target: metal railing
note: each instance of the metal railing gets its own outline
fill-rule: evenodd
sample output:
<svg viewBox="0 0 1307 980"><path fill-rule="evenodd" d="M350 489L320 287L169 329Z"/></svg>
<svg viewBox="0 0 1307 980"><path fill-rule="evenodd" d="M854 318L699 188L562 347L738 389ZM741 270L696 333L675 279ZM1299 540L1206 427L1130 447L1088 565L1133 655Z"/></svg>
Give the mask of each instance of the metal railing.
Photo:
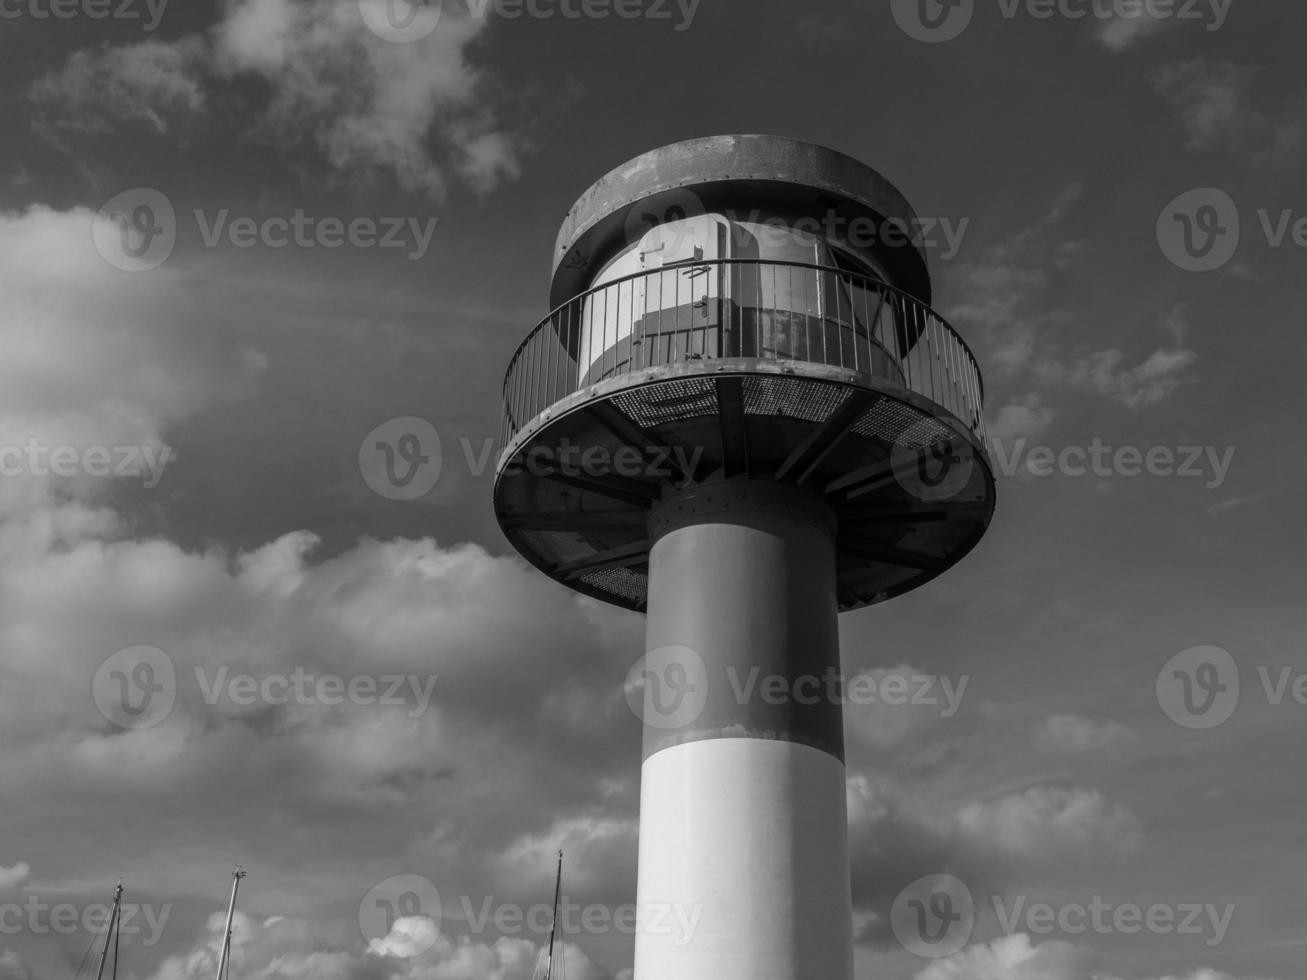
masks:
<svg viewBox="0 0 1307 980"><path fill-rule="evenodd" d="M563 398L600 381L658 366L724 358L757 358L808 362L851 369L864 377L891 381L948 409L983 443L983 382L971 349L941 317L910 295L872 277L833 267L792 262L737 259L683 262L629 275L597 286L563 304L537 325L514 353L504 384L503 447L528 423Z"/></svg>

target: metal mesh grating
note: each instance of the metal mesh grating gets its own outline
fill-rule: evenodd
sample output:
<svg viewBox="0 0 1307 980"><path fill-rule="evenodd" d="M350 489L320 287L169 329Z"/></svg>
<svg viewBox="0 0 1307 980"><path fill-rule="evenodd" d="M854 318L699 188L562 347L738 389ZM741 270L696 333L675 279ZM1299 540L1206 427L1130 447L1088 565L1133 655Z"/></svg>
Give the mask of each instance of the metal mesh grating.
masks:
<svg viewBox="0 0 1307 980"><path fill-rule="evenodd" d="M909 428L915 427L914 437L919 434L923 445L952 435L952 431L942 423L927 419L921 413L906 405L891 399L881 399L867 411L852 428L854 434L892 444L898 441ZM916 442L916 438L910 438L910 442Z"/></svg>
<svg viewBox="0 0 1307 980"><path fill-rule="evenodd" d="M580 581L590 588L633 603L644 603L647 592L647 575L624 568L614 568L586 574L580 577Z"/></svg>
<svg viewBox="0 0 1307 980"><path fill-rule="evenodd" d="M718 410L715 386L710 378L693 378L667 382L648 388L617 394L610 400L635 423L646 428L654 427L665 422L716 414Z"/></svg>
<svg viewBox="0 0 1307 980"><path fill-rule="evenodd" d="M746 475L770 475L804 436L836 416L852 391L873 397L850 430L856 437L843 439L814 472L819 481L834 480L885 464L889 446L920 447L966 441L959 428L929 403L900 402L895 395L847 380L743 371L706 373L700 376L670 378L592 398L606 401L651 439L701 454L705 469L695 472L700 481L717 479L725 453L717 391L724 381L739 394L747 421ZM609 486L553 480L526 467L502 469L496 487L496 505L510 542L542 570L569 587L628 609L644 610L648 595L647 552L631 555L631 565L605 568L603 556L629 543L637 532L623 521L586 523L590 511L647 511L646 493L621 483ZM987 525L992 506L992 482L987 465L974 468L967 487L957 495L958 508L943 505L919 524L906 515L902 527L880 527L875 512L880 503L899 503L895 486L871 487L836 502L852 527L866 513L866 528L849 530L839 546L840 608L845 609L885 599L916 587L965 554ZM549 420L530 441L517 447L519 458L535 445L601 445L611 449L644 440L615 422L611 430L596 413L569 410ZM656 428L666 436L648 436ZM577 525L565 520L576 514Z"/></svg>
<svg viewBox="0 0 1307 980"><path fill-rule="evenodd" d="M518 533L524 541L528 543L534 551L556 563L569 561L586 557L594 553L594 548L582 541L576 532L537 531L522 528Z"/></svg>
<svg viewBox="0 0 1307 980"><path fill-rule="evenodd" d="M749 376L744 379L745 414L789 417L809 421L823 422L831 416L848 395L841 387L804 380L758 376Z"/></svg>

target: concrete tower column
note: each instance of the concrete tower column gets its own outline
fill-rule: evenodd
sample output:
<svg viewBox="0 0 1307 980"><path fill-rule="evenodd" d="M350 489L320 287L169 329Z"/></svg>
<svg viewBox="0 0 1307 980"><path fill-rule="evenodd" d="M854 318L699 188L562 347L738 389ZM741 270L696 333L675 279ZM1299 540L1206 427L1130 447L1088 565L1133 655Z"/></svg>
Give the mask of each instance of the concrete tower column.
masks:
<svg viewBox="0 0 1307 980"><path fill-rule="evenodd" d="M851 905L837 613L881 603L924 585L963 558L982 539L995 509L995 484L986 451L982 374L964 339L930 307L931 284L924 246L853 234L854 228L912 227L917 220L909 203L882 174L835 150L781 137L747 134L704 137L651 150L601 176L573 205L555 241L548 313L513 352L504 383L503 444L494 490L496 515L509 543L545 574L579 593L648 615L645 655L638 665L644 728L634 980L851 980Z"/></svg>
<svg viewBox="0 0 1307 980"><path fill-rule="evenodd" d="M835 517L821 496L768 481L737 480L696 486L668 498L652 512L647 640L644 749L642 770L635 980L849 980L852 976L851 909L842 715L833 684L839 673L836 585Z"/></svg>

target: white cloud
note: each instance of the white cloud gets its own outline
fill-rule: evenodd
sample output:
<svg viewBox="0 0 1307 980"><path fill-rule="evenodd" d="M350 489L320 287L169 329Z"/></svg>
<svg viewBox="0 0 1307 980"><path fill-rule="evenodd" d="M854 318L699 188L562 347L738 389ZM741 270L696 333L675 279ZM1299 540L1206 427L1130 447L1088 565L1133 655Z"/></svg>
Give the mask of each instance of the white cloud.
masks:
<svg viewBox="0 0 1307 980"><path fill-rule="evenodd" d="M137 279L110 266L95 249L91 232L94 215L83 208L61 213L35 205L23 213L0 213L0 335L6 354L0 361L0 446L19 452L33 439L48 452L55 447L148 447L159 457L165 448L163 429L248 390L254 374L241 347L216 330L185 279L162 268ZM0 518L22 514L42 522L51 539L98 531L108 533L117 521L111 513L89 507L105 494L113 478L43 476L28 469L0 480ZM63 510L32 510L35 502L80 500ZM24 469L22 460L10 458L6 464Z"/></svg>
<svg viewBox="0 0 1307 980"><path fill-rule="evenodd" d="M32 980L32 974L26 967L16 952L12 950L0 951L0 980Z"/></svg>
<svg viewBox="0 0 1307 980"><path fill-rule="evenodd" d="M267 120L273 128L313 134L335 168L347 172L383 167L392 170L403 186L439 197L447 181L427 148L433 123L441 122L447 131L436 133L455 148L453 167L487 187L503 175L517 172L512 141L497 131L476 97L479 75L464 58L465 47L485 28L485 19L457 15L456 4L447 5L436 30L420 41L402 44L387 43L367 30L355 4L293 2L289 0L239 0L215 31L214 60L218 72L231 76L251 71L269 80L274 93Z"/></svg>
<svg viewBox="0 0 1307 980"><path fill-rule="evenodd" d="M192 35L173 42L150 40L132 45L76 52L63 67L40 78L28 91L51 125L106 131L125 121L144 120L155 130L184 129L204 113L210 95L244 76L260 76L271 89L256 132L277 144L315 143L335 171L358 181L390 172L403 188L439 199L454 174L480 193L519 173L518 140L499 126L482 92L484 74L466 59L466 50L489 22L446 3L436 29L422 39L401 44L385 41L367 28L356 3L325 0L233 0L208 35Z"/></svg>
<svg viewBox="0 0 1307 980"><path fill-rule="evenodd" d="M1163 401L1183 385L1193 380L1190 370L1198 360L1197 352L1186 349L1158 349L1134 367L1124 367L1126 356L1121 350L1109 349L1081 356L1067 371L1067 380L1072 384L1095 391L1134 410L1152 406Z"/></svg>
<svg viewBox="0 0 1307 980"><path fill-rule="evenodd" d="M15 888L28 878L30 867L26 862L19 862L11 867L0 866L0 893Z"/></svg>
<svg viewBox="0 0 1307 980"><path fill-rule="evenodd" d="M1096 27L1096 38L1104 47L1116 52L1122 51L1139 41L1157 34L1177 22L1176 18L1154 16L1145 4L1143 9L1136 8L1129 16L1119 13L1100 22Z"/></svg>
<svg viewBox="0 0 1307 980"><path fill-rule="evenodd" d="M1184 62L1169 64L1154 70L1149 76L1154 90L1180 111L1189 136L1189 147L1201 148L1211 145L1220 137L1234 135L1242 129L1250 108L1247 104L1251 82L1256 77L1257 69L1226 62L1214 62L1201 57Z"/></svg>
<svg viewBox="0 0 1307 980"><path fill-rule="evenodd" d="M382 960L296 924L323 889L296 877L325 854L349 867L323 870L338 894L381 880L407 861L454 894L473 894L493 879L500 899L526 904L549 897L527 874L549 878L554 865L541 854L565 838L575 881L616 902L631 899L636 778L628 759L640 731L621 694L621 674L599 670L617 613L586 607L518 559L494 557L476 545L441 547L431 540L360 541L328 556L316 535L295 530L244 551L186 547L134 531L129 505L147 494L117 496L91 480L0 480L0 592L7 612L0 622L0 806L14 840L73 838L84 833L88 811L123 829L119 842L138 882L171 875L176 855L158 856L158 839L174 832L258 864L262 887L280 889L277 920L239 919L238 931L262 938L241 944L242 976L377 978ZM9 356L0 365L0 436L102 443L166 443L180 423L249 390L252 360L230 333L209 328L190 273L161 269L135 277L106 265L92 245L90 212L38 209L0 217L0 333ZM176 704L158 727L125 733L98 713L91 680L111 652L142 643L164 649L177 670ZM423 711L409 687L398 705L233 702L221 674L290 675L296 670L344 678L398 675L436 683ZM412 974L413 980L485 975L516 979L535 943L515 939L502 944L457 941L446 959ZM201 943L160 968L159 980L213 976L213 924ZM56 860L47 876L53 888L76 889ZM232 820L233 800L260 800L259 807ZM485 773L493 773L494 805L487 804Z"/></svg>
<svg viewBox="0 0 1307 980"><path fill-rule="evenodd" d="M1126 727L1114 721L1100 722L1074 715L1061 714L1048 717L1038 733L1045 743L1056 749L1085 753L1100 753L1115 749L1130 738L1130 732Z"/></svg>
<svg viewBox="0 0 1307 980"><path fill-rule="evenodd" d="M988 427L990 438L1006 442L1022 438L1033 438L1045 432L1056 418L1056 411L1045 404L1044 396L1037 392L1031 392L1024 397L998 409Z"/></svg>
<svg viewBox="0 0 1307 980"><path fill-rule="evenodd" d="M468 937L450 938L424 917L402 917L396 920L389 935L362 948L320 941L301 923L284 923L275 929L266 929L238 912L232 947L233 973L255 980L530 980L541 952L540 944L526 938L506 936L484 941ZM206 936L191 949L168 958L149 980L209 980L216 965L216 951L224 920L220 914L210 918ZM610 974L595 965L578 946L568 943L562 948L568 980L607 980Z"/></svg>
<svg viewBox="0 0 1307 980"><path fill-rule="evenodd" d="M74 53L62 67L43 76L33 84L29 95L44 108L57 111L48 122L94 131L111 132L125 122L142 121L161 134L169 129L170 118L195 114L206 105L199 74L205 52L201 39L193 37L169 43L151 39L134 44L102 49L84 49Z"/></svg>
<svg viewBox="0 0 1307 980"><path fill-rule="evenodd" d="M915 980L1091 980L1083 953L1065 942L1055 941L1035 946L1023 932L994 939L991 943L972 945L951 956L934 961L916 975Z"/></svg>
<svg viewBox="0 0 1307 980"><path fill-rule="evenodd" d="M1026 933L1015 933L997 938L990 942L971 945L951 956L936 960L917 973L914 980L1121 980L1094 967L1097 958L1088 950L1062 941L1051 941L1035 945ZM1155 980L1259 980L1253 977L1240 977L1208 968L1200 968L1181 976L1169 975Z"/></svg>
<svg viewBox="0 0 1307 980"><path fill-rule="evenodd" d="M1054 328L1065 326L1071 316L1064 310L1049 306L1049 269L1060 269L1083 249L1081 241L1054 242L1052 234L1079 198L1081 187L1073 184L1033 225L988 249L978 261L962 267L961 278L953 291L966 298L949 312L977 351L988 378L1001 384L1020 381L1038 387L999 409L991 427L994 435L1006 439L1034 436L1048 427L1058 411L1046 398L1053 387L1069 385L1094 392L1138 410L1159 403L1188 381L1198 354L1179 346L1157 350L1135 367L1124 367L1127 355L1118 349L1068 352ZM1183 309L1176 309L1160 325L1174 337L1184 336Z"/></svg>
<svg viewBox="0 0 1307 980"><path fill-rule="evenodd" d="M383 938L370 940L366 951L382 956L408 958L434 946L439 937L439 929L432 919L421 916L404 916L396 919L389 933Z"/></svg>
<svg viewBox="0 0 1307 980"><path fill-rule="evenodd" d="M1204 512L1209 516L1214 517L1229 511L1257 504L1282 492L1280 488L1273 488L1251 494L1229 498L1207 507Z"/></svg>
<svg viewBox="0 0 1307 980"><path fill-rule="evenodd" d="M987 380L1003 382L1038 373L1042 362L1055 353L1047 333L1062 317L1046 309L1050 268L1062 268L1073 258L1081 243L1070 241L1050 242L1054 232L1083 193L1081 185L1069 185L1031 226L988 248L978 260L961 266L960 279L951 291L965 298L949 310L950 319L955 321L984 364Z"/></svg>
<svg viewBox="0 0 1307 980"><path fill-rule="evenodd" d="M1148 78L1154 89L1180 117L1186 130L1189 148L1204 149L1220 146L1256 160L1297 161L1305 139L1299 112L1291 111L1273 115L1262 108L1253 92L1253 85L1259 74L1257 67L1198 57L1185 61L1164 65L1151 72Z"/></svg>
<svg viewBox="0 0 1307 980"><path fill-rule="evenodd" d="M981 851L991 851L1013 858L1053 864L1074 863L1133 851L1140 844L1141 835L1137 819L1125 808L1109 804L1098 791L1036 787L1022 793L1005 796L992 801L967 805L958 813L958 822L963 836Z"/></svg>

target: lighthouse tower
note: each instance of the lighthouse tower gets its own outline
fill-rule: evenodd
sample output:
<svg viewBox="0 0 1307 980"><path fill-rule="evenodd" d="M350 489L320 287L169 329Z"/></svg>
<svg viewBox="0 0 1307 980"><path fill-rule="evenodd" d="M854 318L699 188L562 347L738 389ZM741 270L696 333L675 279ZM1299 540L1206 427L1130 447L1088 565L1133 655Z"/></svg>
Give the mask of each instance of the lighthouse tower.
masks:
<svg viewBox="0 0 1307 980"><path fill-rule="evenodd" d="M508 541L541 571L579 592L647 615L647 649L635 672L644 722L635 980L848 980L852 975L851 909L842 715L837 613L889 599L923 584L962 558L981 538L994 511L994 479L984 447L982 376L966 343L930 308L931 284L913 210L887 179L850 157L812 144L768 136L722 136L682 142L646 153L600 178L573 206L557 236L549 313L513 354L504 386L504 427L493 498Z"/></svg>

